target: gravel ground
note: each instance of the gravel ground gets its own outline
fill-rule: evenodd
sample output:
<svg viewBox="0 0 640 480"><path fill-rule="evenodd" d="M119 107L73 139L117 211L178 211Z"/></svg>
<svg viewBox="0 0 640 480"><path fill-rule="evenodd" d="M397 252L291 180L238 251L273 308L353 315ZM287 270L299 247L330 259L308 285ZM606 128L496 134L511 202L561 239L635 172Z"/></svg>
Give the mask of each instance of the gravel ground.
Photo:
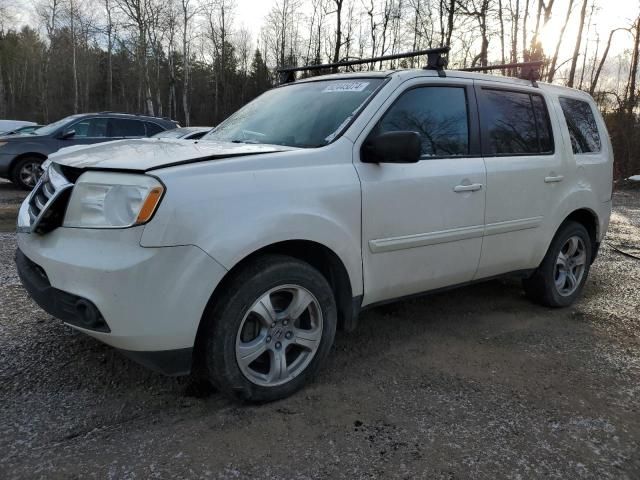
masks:
<svg viewBox="0 0 640 480"><path fill-rule="evenodd" d="M517 282L503 279L364 312L358 331L338 336L334 353L317 380L292 398L264 406L236 406L217 394L199 390L186 379L167 378L147 371L89 337L77 335L40 310L27 297L18 281L13 264L15 236L0 232L0 478L351 478L640 478L640 262L604 246L592 272L583 297L573 308L552 311L527 302ZM630 253L640 245L640 191L617 193L608 242ZM22 196L0 183L0 206L5 198Z"/></svg>

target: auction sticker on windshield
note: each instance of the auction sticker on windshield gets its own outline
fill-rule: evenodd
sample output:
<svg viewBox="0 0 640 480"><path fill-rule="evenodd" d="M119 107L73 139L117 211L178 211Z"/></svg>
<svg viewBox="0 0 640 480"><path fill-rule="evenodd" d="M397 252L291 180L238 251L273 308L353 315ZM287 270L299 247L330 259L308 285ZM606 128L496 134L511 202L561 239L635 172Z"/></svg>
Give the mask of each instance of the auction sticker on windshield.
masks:
<svg viewBox="0 0 640 480"><path fill-rule="evenodd" d="M364 90L368 86L370 82L346 81L348 82L335 82L329 85L322 91L323 93L334 92L360 92Z"/></svg>

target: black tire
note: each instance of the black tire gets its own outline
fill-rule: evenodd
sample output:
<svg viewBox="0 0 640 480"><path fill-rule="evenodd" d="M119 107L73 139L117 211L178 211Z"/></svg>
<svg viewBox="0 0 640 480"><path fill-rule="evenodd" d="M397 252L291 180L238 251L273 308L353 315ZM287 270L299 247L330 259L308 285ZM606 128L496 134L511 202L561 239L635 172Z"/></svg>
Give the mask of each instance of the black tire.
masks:
<svg viewBox="0 0 640 480"><path fill-rule="evenodd" d="M260 403L273 401L287 397L297 391L317 373L330 351L334 340L337 322L337 308L332 290L324 276L309 264L294 258L282 255L265 255L258 258L240 271L226 284L220 296L206 314L199 344L202 349L200 355L210 380L217 389L228 396L245 401ZM322 313L322 330L319 342L314 355L304 370L280 385L272 386L259 385L248 378L242 371L236 356L236 341L245 317L252 307L264 294L283 285L294 285L302 287L314 296Z"/></svg>
<svg viewBox="0 0 640 480"><path fill-rule="evenodd" d="M25 182L21 177L21 173L25 166L30 165L40 165L44 162L44 158L33 156L28 156L20 159L12 166L9 177L12 183L13 183L20 188L27 191L32 190L37 182L30 184Z"/></svg>
<svg viewBox="0 0 640 480"><path fill-rule="evenodd" d="M555 236L542 262L531 277L523 280L523 287L528 298L535 302L548 307L557 308L566 307L572 304L580 294L587 279L591 263L593 252L592 240L587 230L582 224L572 221L568 221L561 226ZM574 291L568 295L561 295L555 281L556 271L556 262L561 250L571 237L577 237L582 240L586 253L584 271Z"/></svg>

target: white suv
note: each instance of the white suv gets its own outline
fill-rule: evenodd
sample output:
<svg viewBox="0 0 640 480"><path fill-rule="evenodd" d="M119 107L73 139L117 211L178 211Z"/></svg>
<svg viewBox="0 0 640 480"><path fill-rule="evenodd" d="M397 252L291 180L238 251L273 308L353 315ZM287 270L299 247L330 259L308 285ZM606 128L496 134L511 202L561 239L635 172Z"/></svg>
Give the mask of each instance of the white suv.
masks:
<svg viewBox="0 0 640 480"><path fill-rule="evenodd" d="M294 393L318 370L330 351L337 328L354 329L360 310L390 300L512 273L522 276L527 296L548 307L568 306L578 297L608 226L612 188L612 149L605 126L591 97L580 91L516 79L456 71L406 70L321 76L285 85L262 94L199 141L156 139L126 140L71 149L52 155L44 177L23 204L19 214L17 263L24 286L43 308L72 327L117 348L143 364L169 374L187 374L197 365L222 392L247 400L270 401Z"/></svg>

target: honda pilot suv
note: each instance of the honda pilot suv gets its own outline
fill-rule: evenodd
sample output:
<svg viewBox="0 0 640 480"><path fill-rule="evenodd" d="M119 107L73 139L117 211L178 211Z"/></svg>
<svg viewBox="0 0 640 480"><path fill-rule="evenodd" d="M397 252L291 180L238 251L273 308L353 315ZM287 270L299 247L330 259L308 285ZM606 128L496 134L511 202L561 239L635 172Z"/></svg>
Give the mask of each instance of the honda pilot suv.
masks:
<svg viewBox="0 0 640 480"><path fill-rule="evenodd" d="M140 139L89 146L51 155L43 176L19 212L17 264L24 287L41 307L70 326L116 348L143 364L172 376L200 371L222 392L248 401L270 401L291 395L318 371L330 352L337 329L352 330L362 309L403 297L510 274L521 276L527 297L547 307L566 307L578 298L609 223L612 189L612 148L603 121L591 97L577 90L512 78L448 70L405 70L329 75L309 78L272 89L245 106L200 140Z"/></svg>
<svg viewBox="0 0 640 480"><path fill-rule="evenodd" d="M72 115L23 135L0 135L0 178L6 178L23 189L30 190L34 187L42 172L41 165L49 155L63 148L80 145L85 145L127 138L149 137L166 130L178 127L177 123L169 119L128 114L101 112L103 113Z"/></svg>

